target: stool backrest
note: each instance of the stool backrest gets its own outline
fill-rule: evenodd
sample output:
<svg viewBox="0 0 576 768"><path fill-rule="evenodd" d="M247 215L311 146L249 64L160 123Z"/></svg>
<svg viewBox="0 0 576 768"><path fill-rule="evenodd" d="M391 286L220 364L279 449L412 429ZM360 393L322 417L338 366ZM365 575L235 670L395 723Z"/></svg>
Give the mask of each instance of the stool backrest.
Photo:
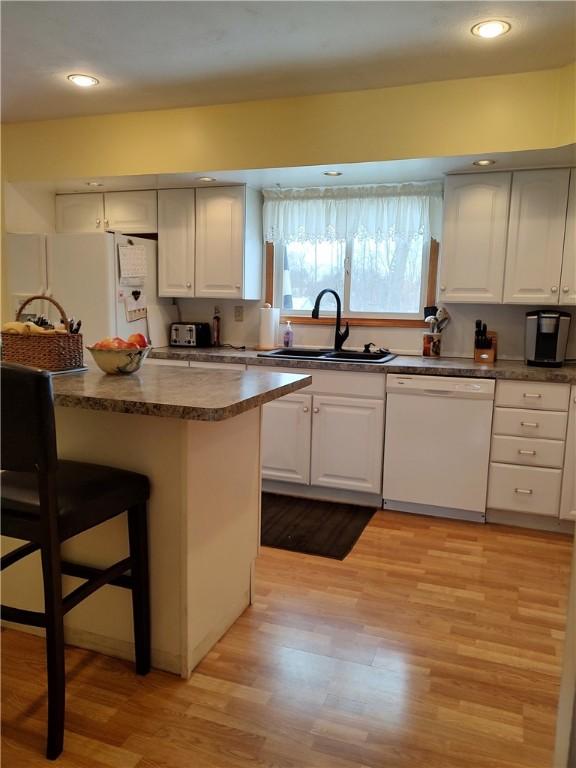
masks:
<svg viewBox="0 0 576 768"><path fill-rule="evenodd" d="M51 376L48 372L3 361L1 368L1 469L16 471L25 471L54 472L57 467L57 448Z"/></svg>

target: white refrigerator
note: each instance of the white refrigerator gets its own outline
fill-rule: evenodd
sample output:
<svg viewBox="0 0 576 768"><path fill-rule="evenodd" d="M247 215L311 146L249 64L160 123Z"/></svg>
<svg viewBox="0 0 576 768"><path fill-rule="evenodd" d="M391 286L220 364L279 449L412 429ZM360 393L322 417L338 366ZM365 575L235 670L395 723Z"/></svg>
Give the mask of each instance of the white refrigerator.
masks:
<svg viewBox="0 0 576 768"><path fill-rule="evenodd" d="M144 319L128 322L125 302L121 295L127 296L136 289L145 294L148 309L165 308L172 300L157 298L157 243L152 240L114 233L85 233L77 234L7 234L7 279L11 305L9 314L12 319L24 299L37 293L51 296L61 304L68 316L82 321L81 331L86 346L106 336L120 336L125 338L132 333L138 332L149 336L148 320ZM146 255L147 273L142 286L129 287L120 285L118 245L143 245ZM44 312L53 320L57 320L57 313L48 302L37 302L30 305L30 312Z"/></svg>

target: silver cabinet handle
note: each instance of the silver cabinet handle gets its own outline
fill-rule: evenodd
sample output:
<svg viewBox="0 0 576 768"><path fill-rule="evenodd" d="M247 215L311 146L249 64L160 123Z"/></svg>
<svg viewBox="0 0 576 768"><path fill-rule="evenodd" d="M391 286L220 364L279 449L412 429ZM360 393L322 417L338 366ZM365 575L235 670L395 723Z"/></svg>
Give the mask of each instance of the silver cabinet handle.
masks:
<svg viewBox="0 0 576 768"><path fill-rule="evenodd" d="M317 407L313 408L313 413L319 413L319 409L320 408Z"/></svg>
<svg viewBox="0 0 576 768"><path fill-rule="evenodd" d="M304 413L308 413L309 411L309 407L305 406L304 408L303 406L303 411Z"/></svg>
<svg viewBox="0 0 576 768"><path fill-rule="evenodd" d="M240 284L236 284L235 287L236 289L240 289L241 287L241 285Z"/></svg>
<svg viewBox="0 0 576 768"><path fill-rule="evenodd" d="M551 292L553 293L557 293L558 291L558 286L552 286L551 288Z"/></svg>
<svg viewBox="0 0 576 768"><path fill-rule="evenodd" d="M569 286L564 286L562 290L563 290L564 293L569 293L570 289Z"/></svg>
<svg viewBox="0 0 576 768"><path fill-rule="evenodd" d="M538 393L523 393L523 397L526 398L540 399L542 398L542 394Z"/></svg>
<svg viewBox="0 0 576 768"><path fill-rule="evenodd" d="M96 221L96 227L100 227L101 223L101 219L99 218L97 218Z"/></svg>
<svg viewBox="0 0 576 768"><path fill-rule="evenodd" d="M528 489L516 488L515 487L514 492L518 494L531 495L533 494L533 489Z"/></svg>
<svg viewBox="0 0 576 768"><path fill-rule="evenodd" d="M446 286L445 285L441 285L440 288L440 289L443 293L446 289Z"/></svg>
<svg viewBox="0 0 576 768"><path fill-rule="evenodd" d="M191 282L187 282L186 284L186 288L189 288L187 289L191 288Z"/></svg>
<svg viewBox="0 0 576 768"><path fill-rule="evenodd" d="M538 423L534 422L527 422L521 421L520 424L524 427L532 427L536 428L540 425Z"/></svg>
<svg viewBox="0 0 576 768"><path fill-rule="evenodd" d="M105 227L108 227L109 225L109 221L106 217L106 219L104 219L104 223Z"/></svg>
<svg viewBox="0 0 576 768"><path fill-rule="evenodd" d="M518 452L520 455L535 456L536 454L536 450L519 449Z"/></svg>

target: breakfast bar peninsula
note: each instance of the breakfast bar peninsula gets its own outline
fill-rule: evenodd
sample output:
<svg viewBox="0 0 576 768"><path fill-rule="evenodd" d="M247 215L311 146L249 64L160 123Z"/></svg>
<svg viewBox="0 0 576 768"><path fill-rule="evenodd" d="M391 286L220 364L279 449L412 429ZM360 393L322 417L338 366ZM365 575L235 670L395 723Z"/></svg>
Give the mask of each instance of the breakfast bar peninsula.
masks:
<svg viewBox="0 0 576 768"><path fill-rule="evenodd" d="M151 483L148 522L149 529L153 667L187 676L250 603L254 561L258 551L260 527L260 425L262 404L309 385L312 377L259 370L249 372L145 366L136 375L110 376L95 369L53 377L59 457L120 467L148 475ZM109 586L98 591L66 616L66 639L69 643L120 657L133 658L132 616L129 591ZM102 567L124 557L127 550L126 520L124 514L63 544L65 559ZM42 610L42 588L39 558L34 554L14 566L3 575L3 602L34 610ZM81 583L71 577L63 578L66 593ZM9 539L2 542L6 551L18 543Z"/></svg>

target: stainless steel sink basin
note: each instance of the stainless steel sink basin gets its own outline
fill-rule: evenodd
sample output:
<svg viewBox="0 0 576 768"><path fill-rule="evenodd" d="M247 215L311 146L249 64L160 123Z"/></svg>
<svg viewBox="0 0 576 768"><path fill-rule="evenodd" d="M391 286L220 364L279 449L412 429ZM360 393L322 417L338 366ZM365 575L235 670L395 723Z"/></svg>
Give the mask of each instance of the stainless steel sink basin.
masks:
<svg viewBox="0 0 576 768"><path fill-rule="evenodd" d="M325 362L342 362L371 363L380 364L388 362L397 356L389 352L363 352L340 350L342 351L335 351L326 349L292 348L282 348L273 351L257 353L260 357L271 357L277 359L292 359L303 360L316 359Z"/></svg>

